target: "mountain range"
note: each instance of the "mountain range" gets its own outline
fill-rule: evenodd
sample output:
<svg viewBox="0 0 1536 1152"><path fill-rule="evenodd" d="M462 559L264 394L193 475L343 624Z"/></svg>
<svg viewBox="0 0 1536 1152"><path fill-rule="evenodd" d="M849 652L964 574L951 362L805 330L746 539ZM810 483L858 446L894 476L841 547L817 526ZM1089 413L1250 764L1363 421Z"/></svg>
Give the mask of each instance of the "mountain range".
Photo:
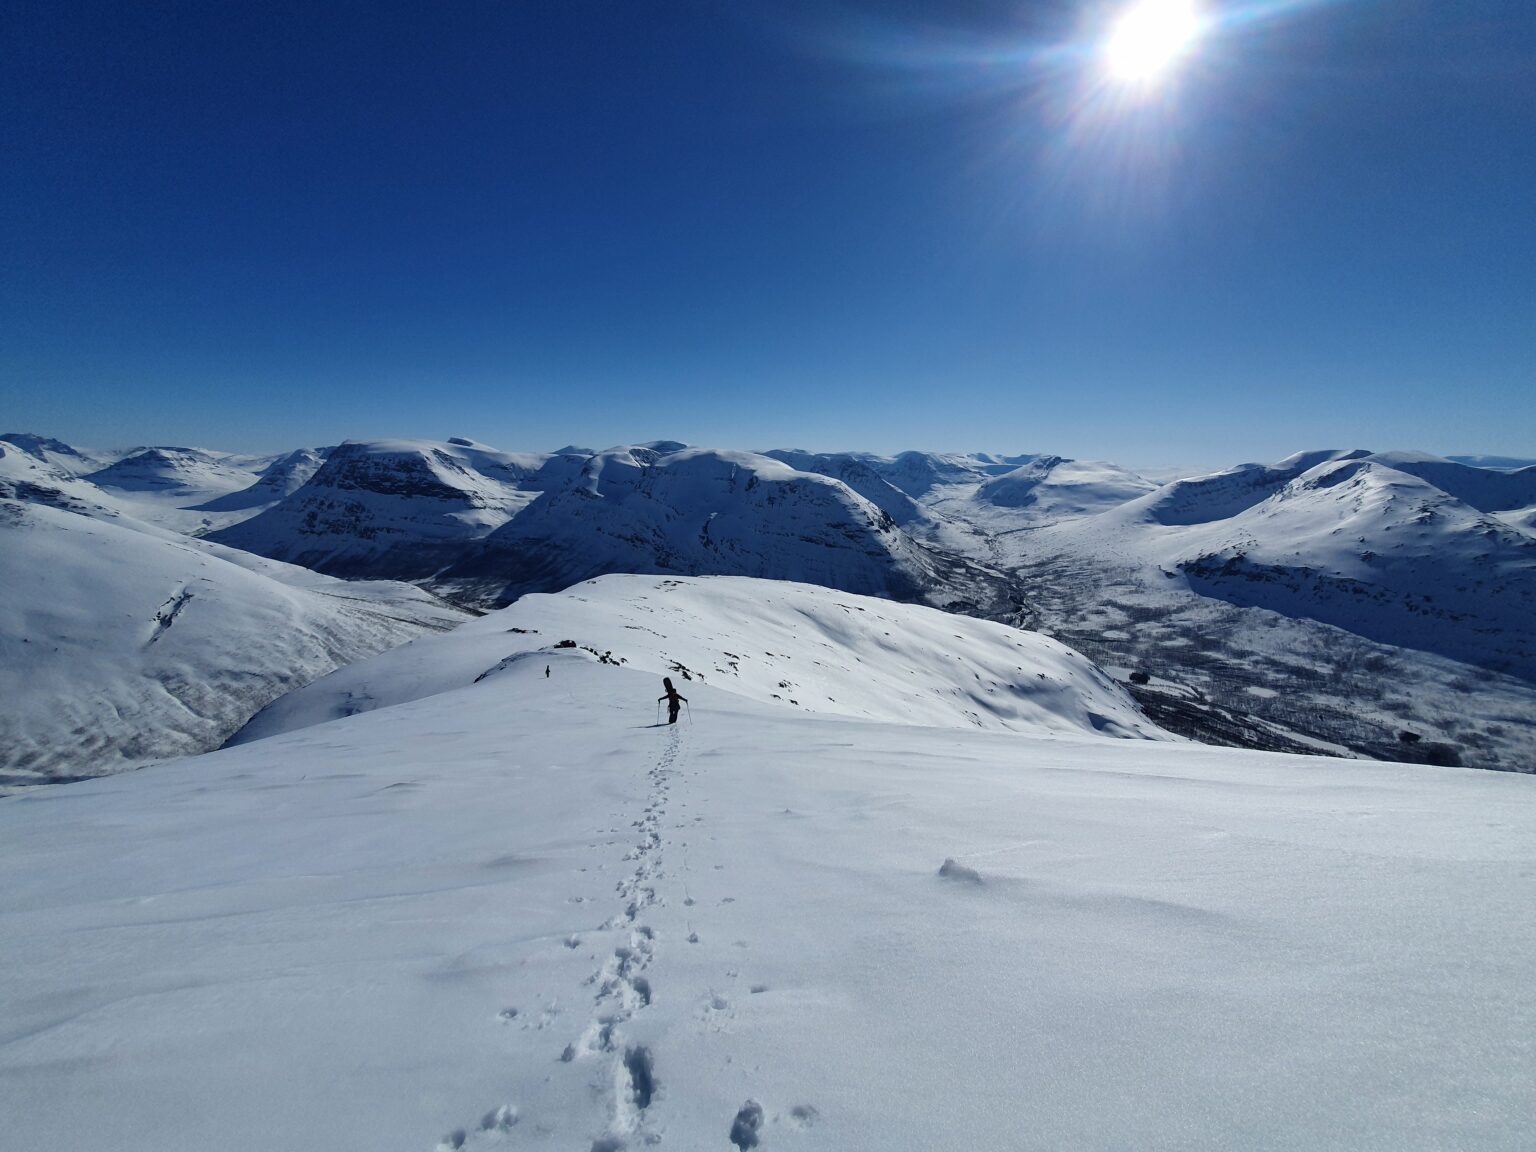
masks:
<svg viewBox="0 0 1536 1152"><path fill-rule="evenodd" d="M396 628L280 674L283 657L240 662L254 628L230 610L229 643L202 649L244 687L198 738L213 747L281 692L365 654L478 613L607 575L726 576L804 583L1040 630L1083 652L1127 686L1153 721L1190 738L1255 747L1529 769L1536 758L1536 465L1494 467L1408 452L1320 451L1157 483L1117 465L1042 455L707 450L672 442L511 454L470 440L353 442L262 456L172 446L98 453L34 434L0 437L6 561L29 598L15 599L0 644L59 649L51 664L30 659L24 676L62 688L79 656L52 640L65 626L47 615L53 577L96 568L96 592L72 598L74 613L151 630L155 614L210 569L291 601L297 586L316 604L351 596L349 620L369 595L390 603ZM89 717L4 740L9 775L80 774L188 749L186 743L155 744L147 713L101 743L84 740ZM168 674L125 639L109 663L134 682L165 683ZM253 603L262 596L246 588L226 600Z"/></svg>

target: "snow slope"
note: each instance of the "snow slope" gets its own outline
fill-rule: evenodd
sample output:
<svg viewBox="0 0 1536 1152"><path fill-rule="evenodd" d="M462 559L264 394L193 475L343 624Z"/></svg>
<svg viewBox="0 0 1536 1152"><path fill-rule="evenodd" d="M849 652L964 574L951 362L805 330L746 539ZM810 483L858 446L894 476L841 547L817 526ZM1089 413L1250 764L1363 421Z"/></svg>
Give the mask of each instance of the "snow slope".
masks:
<svg viewBox="0 0 1536 1152"><path fill-rule="evenodd" d="M901 723L1036 733L1072 732L1158 739L1170 738L1144 719L1126 693L1076 652L1047 638L988 622L803 584L728 577L680 579L613 574L553 595L531 595L443 635L428 636L344 669L272 703L235 738L238 743L489 681L526 661L542 668L562 639L654 676L671 675L685 696L695 682L783 708Z"/></svg>
<svg viewBox="0 0 1536 1152"><path fill-rule="evenodd" d="M0 798L0 1057L8 1144L138 1152L598 1150L757 1148L765 1152L915 1152L1275 1149L1524 1152L1536 1100L1536 779L1512 775L1289 757L1176 744L1025 735L806 715L703 683L688 684L693 723L651 728L658 677L577 651L517 662L480 683L140 773Z"/></svg>
<svg viewBox="0 0 1536 1152"><path fill-rule="evenodd" d="M449 627L464 617L416 589L399 584L351 585L122 519L112 523L45 504L6 500L0 506L0 702L0 784L119 771L145 760L215 748L264 705L289 689L431 629Z"/></svg>

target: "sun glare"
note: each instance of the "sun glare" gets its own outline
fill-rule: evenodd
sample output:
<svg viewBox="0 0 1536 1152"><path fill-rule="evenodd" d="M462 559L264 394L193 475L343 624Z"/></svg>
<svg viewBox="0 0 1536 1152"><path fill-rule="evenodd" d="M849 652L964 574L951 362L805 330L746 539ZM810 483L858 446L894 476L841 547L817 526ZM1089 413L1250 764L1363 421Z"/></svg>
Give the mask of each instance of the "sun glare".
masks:
<svg viewBox="0 0 1536 1152"><path fill-rule="evenodd" d="M1104 60L1109 75L1122 84L1153 85L1187 54L1203 31L1203 22L1195 0L1137 0L1115 21L1104 47Z"/></svg>

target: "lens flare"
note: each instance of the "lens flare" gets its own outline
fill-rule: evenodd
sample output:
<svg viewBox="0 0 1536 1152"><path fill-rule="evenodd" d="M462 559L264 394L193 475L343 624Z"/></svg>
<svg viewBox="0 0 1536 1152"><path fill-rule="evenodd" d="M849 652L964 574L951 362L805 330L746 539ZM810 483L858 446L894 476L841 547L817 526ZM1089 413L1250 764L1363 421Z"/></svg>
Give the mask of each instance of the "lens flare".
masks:
<svg viewBox="0 0 1536 1152"><path fill-rule="evenodd" d="M1188 53L1204 31L1204 21L1194 0L1138 0L1116 20L1103 47L1104 63L1109 76L1119 83L1131 85L1148 85L1156 83Z"/></svg>

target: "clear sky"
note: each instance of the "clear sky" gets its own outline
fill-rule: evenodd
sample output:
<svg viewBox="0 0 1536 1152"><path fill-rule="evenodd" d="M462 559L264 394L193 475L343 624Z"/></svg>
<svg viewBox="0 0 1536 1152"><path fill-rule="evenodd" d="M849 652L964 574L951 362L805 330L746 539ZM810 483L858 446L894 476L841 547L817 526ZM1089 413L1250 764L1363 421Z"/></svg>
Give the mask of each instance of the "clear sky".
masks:
<svg viewBox="0 0 1536 1152"><path fill-rule="evenodd" d="M1053 452L1139 464L1268 460L1310 446L1536 455L1536 5L1527 0L1287 0L1205 5L1203 34L1155 84L1110 80L1101 45L1124 3L912 0L455 0L451 2L10 0L0 33L0 426L104 447L154 441L260 451L374 436L471 437L511 450L669 438L717 446Z"/></svg>

